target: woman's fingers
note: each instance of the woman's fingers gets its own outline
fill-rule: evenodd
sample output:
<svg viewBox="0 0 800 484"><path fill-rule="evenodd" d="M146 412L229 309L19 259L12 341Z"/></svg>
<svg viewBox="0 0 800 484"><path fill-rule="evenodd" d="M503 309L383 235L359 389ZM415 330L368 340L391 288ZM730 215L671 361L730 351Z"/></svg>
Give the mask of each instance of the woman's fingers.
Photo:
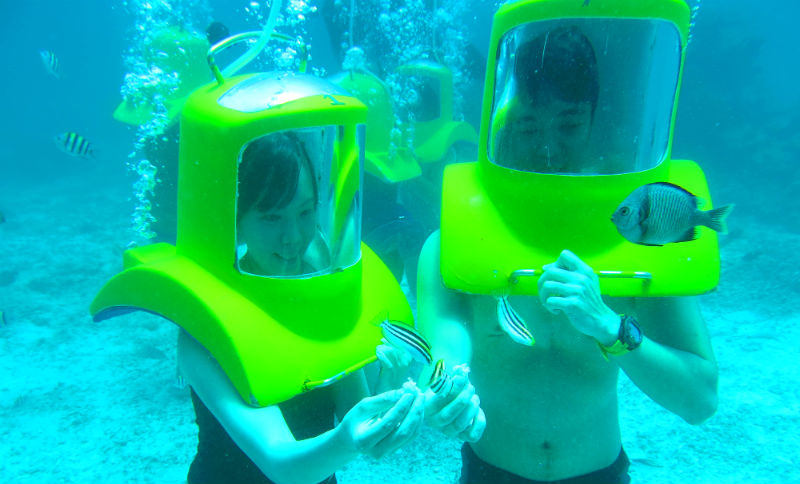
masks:
<svg viewBox="0 0 800 484"><path fill-rule="evenodd" d="M374 415L366 416L358 427L357 434L355 438L358 450L362 452L368 452L380 442L392 433L400 424L405 417L414 402L415 397L411 394L404 392L403 396L385 413L381 416Z"/></svg>
<svg viewBox="0 0 800 484"><path fill-rule="evenodd" d="M376 356L380 363L382 368L386 370L391 370L394 366L392 362L390 357L387 355L386 346L382 345L376 346Z"/></svg>
<svg viewBox="0 0 800 484"><path fill-rule="evenodd" d="M383 430L373 436L382 435L378 440L371 439L369 451L365 452L376 458L387 455L404 445L418 434L424 415L424 399L420 393L408 393L403 398L409 398L409 406L390 417L388 413L381 424Z"/></svg>
<svg viewBox="0 0 800 484"><path fill-rule="evenodd" d="M384 338L383 344L376 346L376 355L382 366L386 369L391 369L409 366L412 358L407 352L389 345Z"/></svg>

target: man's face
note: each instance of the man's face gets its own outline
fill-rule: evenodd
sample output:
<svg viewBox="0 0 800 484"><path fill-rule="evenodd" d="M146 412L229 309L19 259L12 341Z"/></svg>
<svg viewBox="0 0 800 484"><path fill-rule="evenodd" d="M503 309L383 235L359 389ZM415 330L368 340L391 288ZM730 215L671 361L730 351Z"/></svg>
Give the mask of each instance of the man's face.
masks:
<svg viewBox="0 0 800 484"><path fill-rule="evenodd" d="M580 173L593 170L586 156L592 124L592 103L573 103L550 97L532 102L522 99L509 108L506 125L498 135L497 162L501 165L520 170L542 173Z"/></svg>

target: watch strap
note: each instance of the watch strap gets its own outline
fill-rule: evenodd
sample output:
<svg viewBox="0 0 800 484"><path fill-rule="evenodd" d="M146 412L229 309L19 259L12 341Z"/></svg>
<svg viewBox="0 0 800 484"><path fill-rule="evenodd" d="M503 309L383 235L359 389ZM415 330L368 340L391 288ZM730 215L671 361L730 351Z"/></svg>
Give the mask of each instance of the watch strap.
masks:
<svg viewBox="0 0 800 484"><path fill-rule="evenodd" d="M620 326L618 332L618 339L611 345L604 345L598 342L598 345L604 358L607 362L609 354L616 356L622 355L636 349L641 343L641 331L636 321L631 315L620 314ZM631 325L635 327L640 337L634 341L629 329Z"/></svg>

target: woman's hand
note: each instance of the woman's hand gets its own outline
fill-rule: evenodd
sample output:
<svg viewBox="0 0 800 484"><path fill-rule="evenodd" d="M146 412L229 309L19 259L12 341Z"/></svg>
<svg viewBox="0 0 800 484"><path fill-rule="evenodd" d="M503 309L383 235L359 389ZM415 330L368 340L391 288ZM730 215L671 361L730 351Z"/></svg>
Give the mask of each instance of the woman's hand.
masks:
<svg viewBox="0 0 800 484"><path fill-rule="evenodd" d="M480 406L480 400L468 378L468 369L462 365L454 367L451 386L448 392L436 393L429 389L425 393L425 421L430 426L439 429L447 435L468 442L475 442L480 439L485 429L486 423L485 415Z"/></svg>
<svg viewBox="0 0 800 484"><path fill-rule="evenodd" d="M338 429L354 451L368 455L377 459L389 454L416 437L424 418L424 398L421 391L415 385L407 385L402 388L363 399L352 408L344 417Z"/></svg>
<svg viewBox="0 0 800 484"><path fill-rule="evenodd" d="M544 271L538 282L539 298L546 309L555 314L563 312L578 331L594 338L602 344L609 345L617 340L620 321L620 317L604 303L600 293L598 277L591 268L569 250L563 250L556 261L543 267Z"/></svg>
<svg viewBox="0 0 800 484"><path fill-rule="evenodd" d="M383 338L381 345L376 346L376 355L380 363L380 371L376 387L378 392L401 387L407 379L409 375L409 368L412 358L407 352L392 346Z"/></svg>

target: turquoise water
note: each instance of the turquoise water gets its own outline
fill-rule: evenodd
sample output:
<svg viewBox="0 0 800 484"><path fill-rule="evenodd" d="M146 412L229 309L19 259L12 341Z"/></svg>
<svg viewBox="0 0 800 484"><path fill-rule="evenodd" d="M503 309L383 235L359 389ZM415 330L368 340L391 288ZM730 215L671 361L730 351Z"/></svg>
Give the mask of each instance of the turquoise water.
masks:
<svg viewBox="0 0 800 484"><path fill-rule="evenodd" d="M267 16L266 6L244 1L151 2L86 0L78 2L13 2L2 20L2 92L6 94L0 160L0 296L4 322L0 330L0 426L5 437L0 445L0 475L5 482L183 482L197 442L187 390L175 385L175 327L151 315L130 315L95 324L88 315L88 304L104 282L121 268L121 251L132 242L143 244L150 226L131 220L142 206L140 162L145 157L137 142L149 134L115 121L111 115L131 81L124 75L134 71L147 31L174 22L202 31L213 18L235 32L260 29ZM714 418L694 428L654 404L627 381L620 383L623 441L633 461L634 482L800 482L796 468L800 454L797 350L799 339L800 262L800 172L796 165L800 149L800 91L796 88L800 65L792 47L799 8L785 1L757 7L750 3L704 0L698 11L685 65L672 156L696 160L705 170L715 204L736 202L728 236L721 237L722 279L716 292L700 297L720 367L720 407ZM427 43L411 42L436 24L441 57L457 72L457 115L477 127L493 2L438 2L450 8L431 16L432 2L358 0L351 42L383 57L385 70L424 53ZM340 482L456 482L459 467L457 443L428 430L416 441L381 463L359 458L340 473ZM312 46L310 69L321 76L339 72L350 42L349 1L285 2L278 30L302 38ZM61 153L52 139L62 132L77 132L93 144L96 154L92 160ZM47 72L38 53L45 48L58 56L60 79ZM284 51L256 60L257 69L293 61L293 56ZM156 92L170 82L156 76ZM396 103L408 102L400 85ZM473 154L469 146L459 153L466 159Z"/></svg>

